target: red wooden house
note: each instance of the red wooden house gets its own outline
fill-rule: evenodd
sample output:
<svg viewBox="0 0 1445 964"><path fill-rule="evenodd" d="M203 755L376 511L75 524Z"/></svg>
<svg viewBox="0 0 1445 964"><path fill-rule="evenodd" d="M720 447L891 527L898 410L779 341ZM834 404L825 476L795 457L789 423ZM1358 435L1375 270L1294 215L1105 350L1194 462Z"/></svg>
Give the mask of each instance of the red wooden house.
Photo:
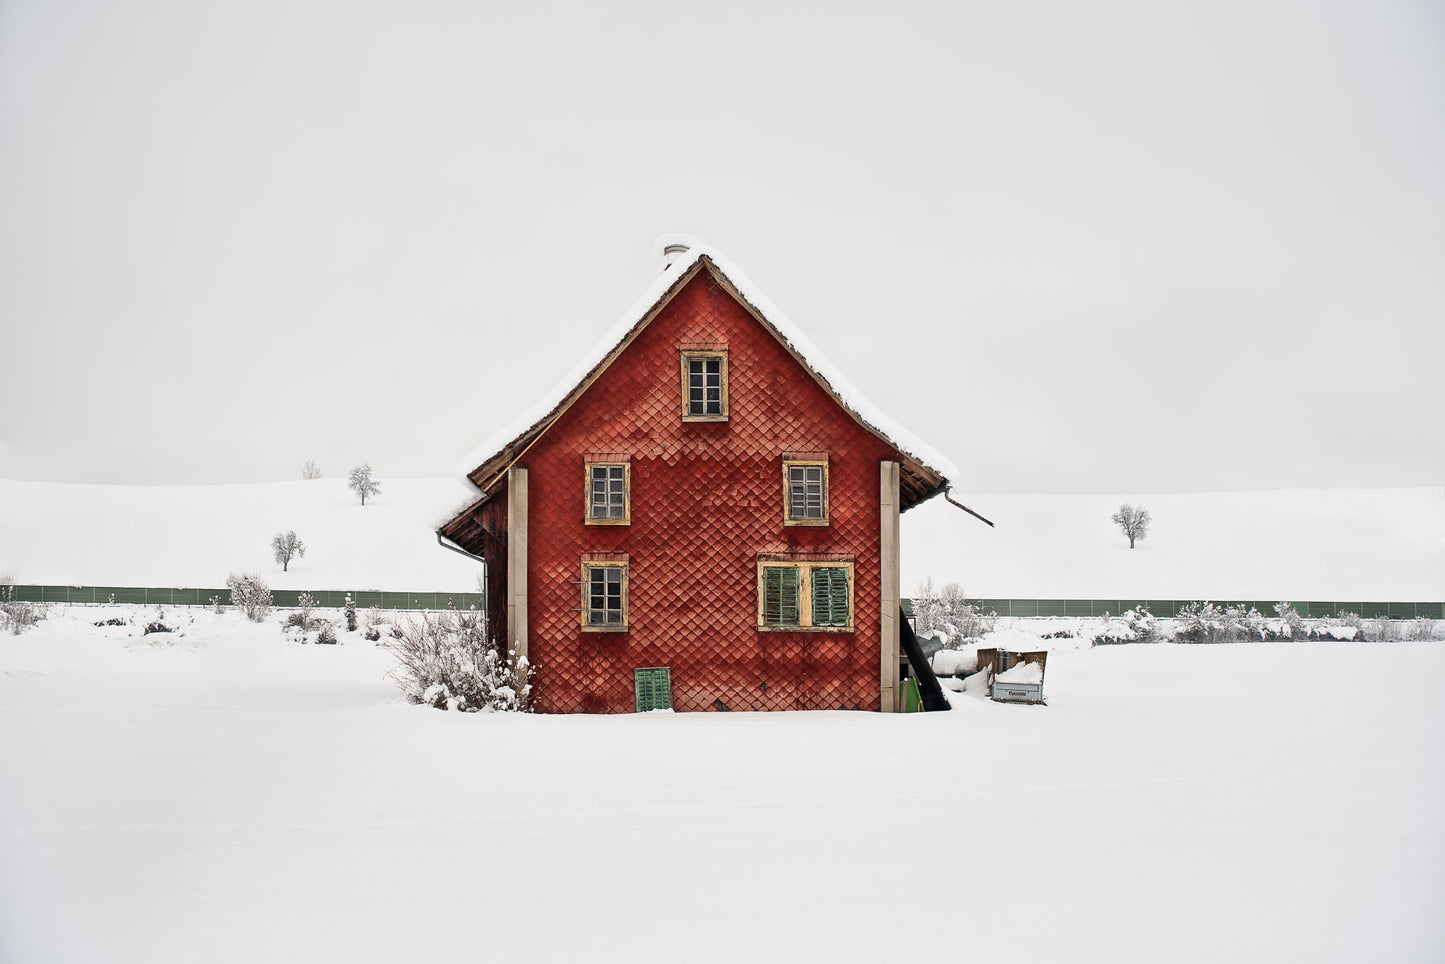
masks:
<svg viewBox="0 0 1445 964"><path fill-rule="evenodd" d="M762 295L721 255L689 239L666 248L672 260L656 283L565 385L468 459L466 472L482 495L438 530L445 541L486 560L488 620L495 639L526 655L534 669L534 706L540 712L624 712L667 705L680 710L897 709L899 666L899 513L945 490L955 469L866 405Z"/></svg>

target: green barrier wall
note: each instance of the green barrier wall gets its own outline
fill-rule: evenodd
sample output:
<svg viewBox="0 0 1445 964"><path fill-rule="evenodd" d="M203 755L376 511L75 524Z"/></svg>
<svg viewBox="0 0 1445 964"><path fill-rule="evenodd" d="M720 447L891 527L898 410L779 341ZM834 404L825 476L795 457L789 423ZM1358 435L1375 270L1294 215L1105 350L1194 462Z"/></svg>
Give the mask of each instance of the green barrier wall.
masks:
<svg viewBox="0 0 1445 964"><path fill-rule="evenodd" d="M1174 617L1186 606L1197 601L1190 600L1083 599L981 599L969 601L984 613L1016 617L1056 616L1079 617L1097 617L1105 614L1116 615L1129 610L1145 607L1156 617ZM1445 619L1445 602L1291 601L1299 616L1311 618L1334 617L1347 611L1368 619L1384 617L1405 619L1422 618ZM1282 600L1210 600L1220 608L1238 607L1255 609L1267 617L1275 616L1275 605ZM904 598L905 611L912 612L913 599Z"/></svg>

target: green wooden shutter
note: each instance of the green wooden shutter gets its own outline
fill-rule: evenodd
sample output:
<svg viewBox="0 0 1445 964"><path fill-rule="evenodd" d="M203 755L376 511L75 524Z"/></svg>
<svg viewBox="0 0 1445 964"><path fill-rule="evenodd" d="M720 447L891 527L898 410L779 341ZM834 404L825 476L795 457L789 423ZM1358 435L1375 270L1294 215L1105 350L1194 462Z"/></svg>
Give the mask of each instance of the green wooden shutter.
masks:
<svg viewBox="0 0 1445 964"><path fill-rule="evenodd" d="M764 624L772 626L796 626L799 622L798 568L794 567L769 566L764 568L764 591L763 610Z"/></svg>
<svg viewBox="0 0 1445 964"><path fill-rule="evenodd" d="M841 627L849 625L848 572L846 568L824 567L812 569L812 621L814 626L824 626Z"/></svg>
<svg viewBox="0 0 1445 964"><path fill-rule="evenodd" d="M671 709L672 705L671 692L670 667L651 667L634 669L636 711L640 713L658 709Z"/></svg>

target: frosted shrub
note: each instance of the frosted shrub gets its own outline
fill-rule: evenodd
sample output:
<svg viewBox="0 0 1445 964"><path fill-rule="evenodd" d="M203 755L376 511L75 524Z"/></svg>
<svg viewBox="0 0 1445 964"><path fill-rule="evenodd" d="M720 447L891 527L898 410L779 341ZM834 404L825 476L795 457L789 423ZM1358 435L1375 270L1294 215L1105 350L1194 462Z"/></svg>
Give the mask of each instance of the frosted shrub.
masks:
<svg viewBox="0 0 1445 964"><path fill-rule="evenodd" d="M1211 603L1190 602L1178 611L1174 619L1174 639L1183 642L1210 643L1225 641L1227 627L1225 619L1225 611Z"/></svg>
<svg viewBox="0 0 1445 964"><path fill-rule="evenodd" d="M1110 618L1106 616L1103 624L1087 634L1092 643L1096 645L1120 644L1130 642L1157 642L1157 621L1145 606L1127 611L1120 616Z"/></svg>
<svg viewBox="0 0 1445 964"><path fill-rule="evenodd" d="M1302 620L1291 604L1287 602L1279 602L1273 607L1283 626L1280 635L1287 637L1298 635L1302 627Z"/></svg>
<svg viewBox="0 0 1445 964"><path fill-rule="evenodd" d="M968 602L959 583L951 581L935 592L931 579L925 579L919 586L918 593L913 601L917 632L942 639L945 647L952 648L964 640L983 636L994 629L996 614L984 614L978 605Z"/></svg>
<svg viewBox="0 0 1445 964"><path fill-rule="evenodd" d="M231 604L244 612L247 618L254 622L262 622L272 610L272 596L268 584L254 573L237 574L233 573L228 576L227 583L230 593Z"/></svg>
<svg viewBox="0 0 1445 964"><path fill-rule="evenodd" d="M322 644L333 645L337 644L337 637L334 625L329 621L322 621L318 633L316 644Z"/></svg>
<svg viewBox="0 0 1445 964"><path fill-rule="evenodd" d="M344 613L347 632L355 632L358 627L358 621L355 603L352 597L348 594L345 598L344 605Z"/></svg>
<svg viewBox="0 0 1445 964"><path fill-rule="evenodd" d="M0 631L16 635L33 626L45 617L46 611L44 604L16 601L14 597L14 589L12 577L0 577Z"/></svg>
<svg viewBox="0 0 1445 964"><path fill-rule="evenodd" d="M386 643L399 662L389 675L398 684L409 701L462 712L495 711L529 712L531 692L531 671L525 658L512 653L504 656L487 643L484 620L476 611L462 612L428 613L404 623L400 637Z"/></svg>

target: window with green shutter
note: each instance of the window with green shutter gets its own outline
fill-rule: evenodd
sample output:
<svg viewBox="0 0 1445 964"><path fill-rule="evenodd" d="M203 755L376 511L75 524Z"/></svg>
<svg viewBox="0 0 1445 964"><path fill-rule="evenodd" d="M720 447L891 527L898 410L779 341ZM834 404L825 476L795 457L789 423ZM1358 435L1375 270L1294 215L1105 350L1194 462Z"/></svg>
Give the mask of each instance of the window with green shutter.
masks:
<svg viewBox="0 0 1445 964"><path fill-rule="evenodd" d="M763 621L766 626L799 626L799 595L798 591L799 573L796 567L771 566L765 568L763 574Z"/></svg>
<svg viewBox="0 0 1445 964"><path fill-rule="evenodd" d="M816 567L811 570L812 590L812 625L816 627L843 627L850 625L849 587L848 570L842 567Z"/></svg>
<svg viewBox="0 0 1445 964"><path fill-rule="evenodd" d="M765 630L814 630L821 629L851 631L853 627L852 596L853 565L851 561L790 561L785 557L763 557L758 563L758 628Z"/></svg>
<svg viewBox="0 0 1445 964"><path fill-rule="evenodd" d="M672 708L672 701L670 667L646 667L634 669L636 711L640 713L655 710Z"/></svg>

